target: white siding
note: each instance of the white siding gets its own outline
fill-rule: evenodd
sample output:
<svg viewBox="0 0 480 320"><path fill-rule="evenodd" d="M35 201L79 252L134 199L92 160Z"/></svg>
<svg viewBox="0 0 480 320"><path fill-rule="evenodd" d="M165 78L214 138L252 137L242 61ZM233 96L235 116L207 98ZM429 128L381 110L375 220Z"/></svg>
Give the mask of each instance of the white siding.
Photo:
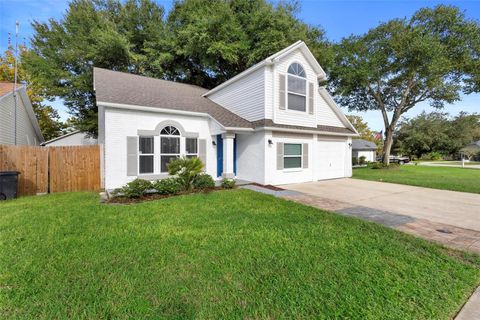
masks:
<svg viewBox="0 0 480 320"><path fill-rule="evenodd" d="M38 137L33 126L20 93L17 93L17 145L39 145L40 141L40 137ZM14 122L15 117L14 110L14 99L13 94L0 98L0 144L15 144L15 137L14 133L15 129Z"/></svg>
<svg viewBox="0 0 480 320"><path fill-rule="evenodd" d="M253 134L236 134L237 152L237 178L249 181L252 181L263 184L265 177L265 148L269 148L268 143L265 139L265 135L264 132L257 132Z"/></svg>
<svg viewBox="0 0 480 320"><path fill-rule="evenodd" d="M234 82L207 97L213 101L236 114L250 121L260 120L265 118L265 109L264 68L259 68L259 69L239 80Z"/></svg>
<svg viewBox="0 0 480 320"><path fill-rule="evenodd" d="M374 162L376 161L375 156L376 152L374 151L353 151L353 156L357 158L358 161L363 155L365 157L365 161L370 162Z"/></svg>
<svg viewBox="0 0 480 320"><path fill-rule="evenodd" d="M325 125L339 127L346 127L325 100L318 92L318 90L315 90L316 97L315 104L317 112L316 111L317 119L317 124L321 125Z"/></svg>
<svg viewBox="0 0 480 320"><path fill-rule="evenodd" d="M46 146L50 147L51 146L73 146L90 145L97 144L97 139L90 137L88 137L86 133L78 132L73 134L62 137L45 145Z"/></svg>
<svg viewBox="0 0 480 320"><path fill-rule="evenodd" d="M216 124L212 124L208 118L150 112L109 108L105 108L105 146L104 150L105 154L105 189L111 189L119 187L136 178L137 177L127 176L126 167L126 144L127 136L138 136L138 130L153 130L160 122L168 120L173 120L181 124L186 131L198 133L200 139L206 139L207 156L206 172L214 177L216 176L216 149L212 143L212 133ZM154 175L160 174L159 143L159 138L155 136L155 155L154 159L155 169Z"/></svg>

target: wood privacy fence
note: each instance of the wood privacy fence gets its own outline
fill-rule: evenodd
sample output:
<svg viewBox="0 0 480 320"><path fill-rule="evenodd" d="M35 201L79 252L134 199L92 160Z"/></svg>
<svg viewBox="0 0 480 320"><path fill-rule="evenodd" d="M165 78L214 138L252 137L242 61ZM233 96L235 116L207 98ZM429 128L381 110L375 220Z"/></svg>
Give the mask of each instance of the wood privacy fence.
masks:
<svg viewBox="0 0 480 320"><path fill-rule="evenodd" d="M61 147L16 146L7 145L0 145L0 171L20 171L19 178L18 195L33 195L39 193L47 193L89 190L97 191L101 189L100 145Z"/></svg>

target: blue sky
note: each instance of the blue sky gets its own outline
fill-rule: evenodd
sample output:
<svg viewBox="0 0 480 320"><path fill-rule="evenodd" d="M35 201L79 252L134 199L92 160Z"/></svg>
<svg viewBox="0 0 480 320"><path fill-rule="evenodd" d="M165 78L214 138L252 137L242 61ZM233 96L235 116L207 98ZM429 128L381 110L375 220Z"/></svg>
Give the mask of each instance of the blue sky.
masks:
<svg viewBox="0 0 480 320"><path fill-rule="evenodd" d="M352 1L330 0L306 0L301 2L300 18L309 24L321 26L326 30L327 37L332 40L339 40L343 37L353 34L360 34L375 26L380 22L399 17L409 16L421 7L431 7L441 3L455 5L464 10L467 17L480 20L480 0L460 1L430 1L408 0L401 1L391 0ZM19 43L27 42L32 33L30 23L34 20L45 21L49 18L61 18L67 7L69 1L57 0L0 0L0 50L3 52L7 46L9 32L13 34L15 30L15 21L19 20L20 25ZM462 101L447 106L444 110L455 116L459 111L474 112L480 112L480 93L463 97ZM383 122L378 111L359 113L369 124L372 129L379 130L383 129ZM408 112L407 116L414 116L424 110L431 111L427 103L423 103ZM64 120L68 115L61 102L57 101L55 105ZM173 1L169 0L157 0L168 11L171 7Z"/></svg>

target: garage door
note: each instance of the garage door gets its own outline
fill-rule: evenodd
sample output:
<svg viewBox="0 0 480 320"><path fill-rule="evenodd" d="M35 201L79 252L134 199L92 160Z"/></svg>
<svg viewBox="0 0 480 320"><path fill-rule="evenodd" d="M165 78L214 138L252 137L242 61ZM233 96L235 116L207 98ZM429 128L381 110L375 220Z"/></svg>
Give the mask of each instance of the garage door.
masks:
<svg viewBox="0 0 480 320"><path fill-rule="evenodd" d="M318 143L319 150L318 157L316 160L318 167L319 180L327 179L331 179L345 177L345 150L346 144L345 140L319 140Z"/></svg>

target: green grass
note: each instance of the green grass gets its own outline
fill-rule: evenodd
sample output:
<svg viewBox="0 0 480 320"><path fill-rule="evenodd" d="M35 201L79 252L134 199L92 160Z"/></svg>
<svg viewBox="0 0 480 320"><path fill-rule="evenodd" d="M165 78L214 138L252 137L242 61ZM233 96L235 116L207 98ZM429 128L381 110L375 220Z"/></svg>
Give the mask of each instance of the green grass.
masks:
<svg viewBox="0 0 480 320"><path fill-rule="evenodd" d="M409 165L404 165L397 169L385 170L385 169L357 168L353 170L353 178L376 181L380 181L432 188L465 192L476 193L480 193L480 170L464 168L433 166Z"/></svg>
<svg viewBox="0 0 480 320"><path fill-rule="evenodd" d="M22 198L0 204L0 319L147 319L170 318L181 319L316 318L381 319L451 319L480 282L480 260L478 256L449 251L439 246L375 224L340 216L309 207L245 190L235 190L184 196L132 205L101 205L96 194L76 193Z"/></svg>

